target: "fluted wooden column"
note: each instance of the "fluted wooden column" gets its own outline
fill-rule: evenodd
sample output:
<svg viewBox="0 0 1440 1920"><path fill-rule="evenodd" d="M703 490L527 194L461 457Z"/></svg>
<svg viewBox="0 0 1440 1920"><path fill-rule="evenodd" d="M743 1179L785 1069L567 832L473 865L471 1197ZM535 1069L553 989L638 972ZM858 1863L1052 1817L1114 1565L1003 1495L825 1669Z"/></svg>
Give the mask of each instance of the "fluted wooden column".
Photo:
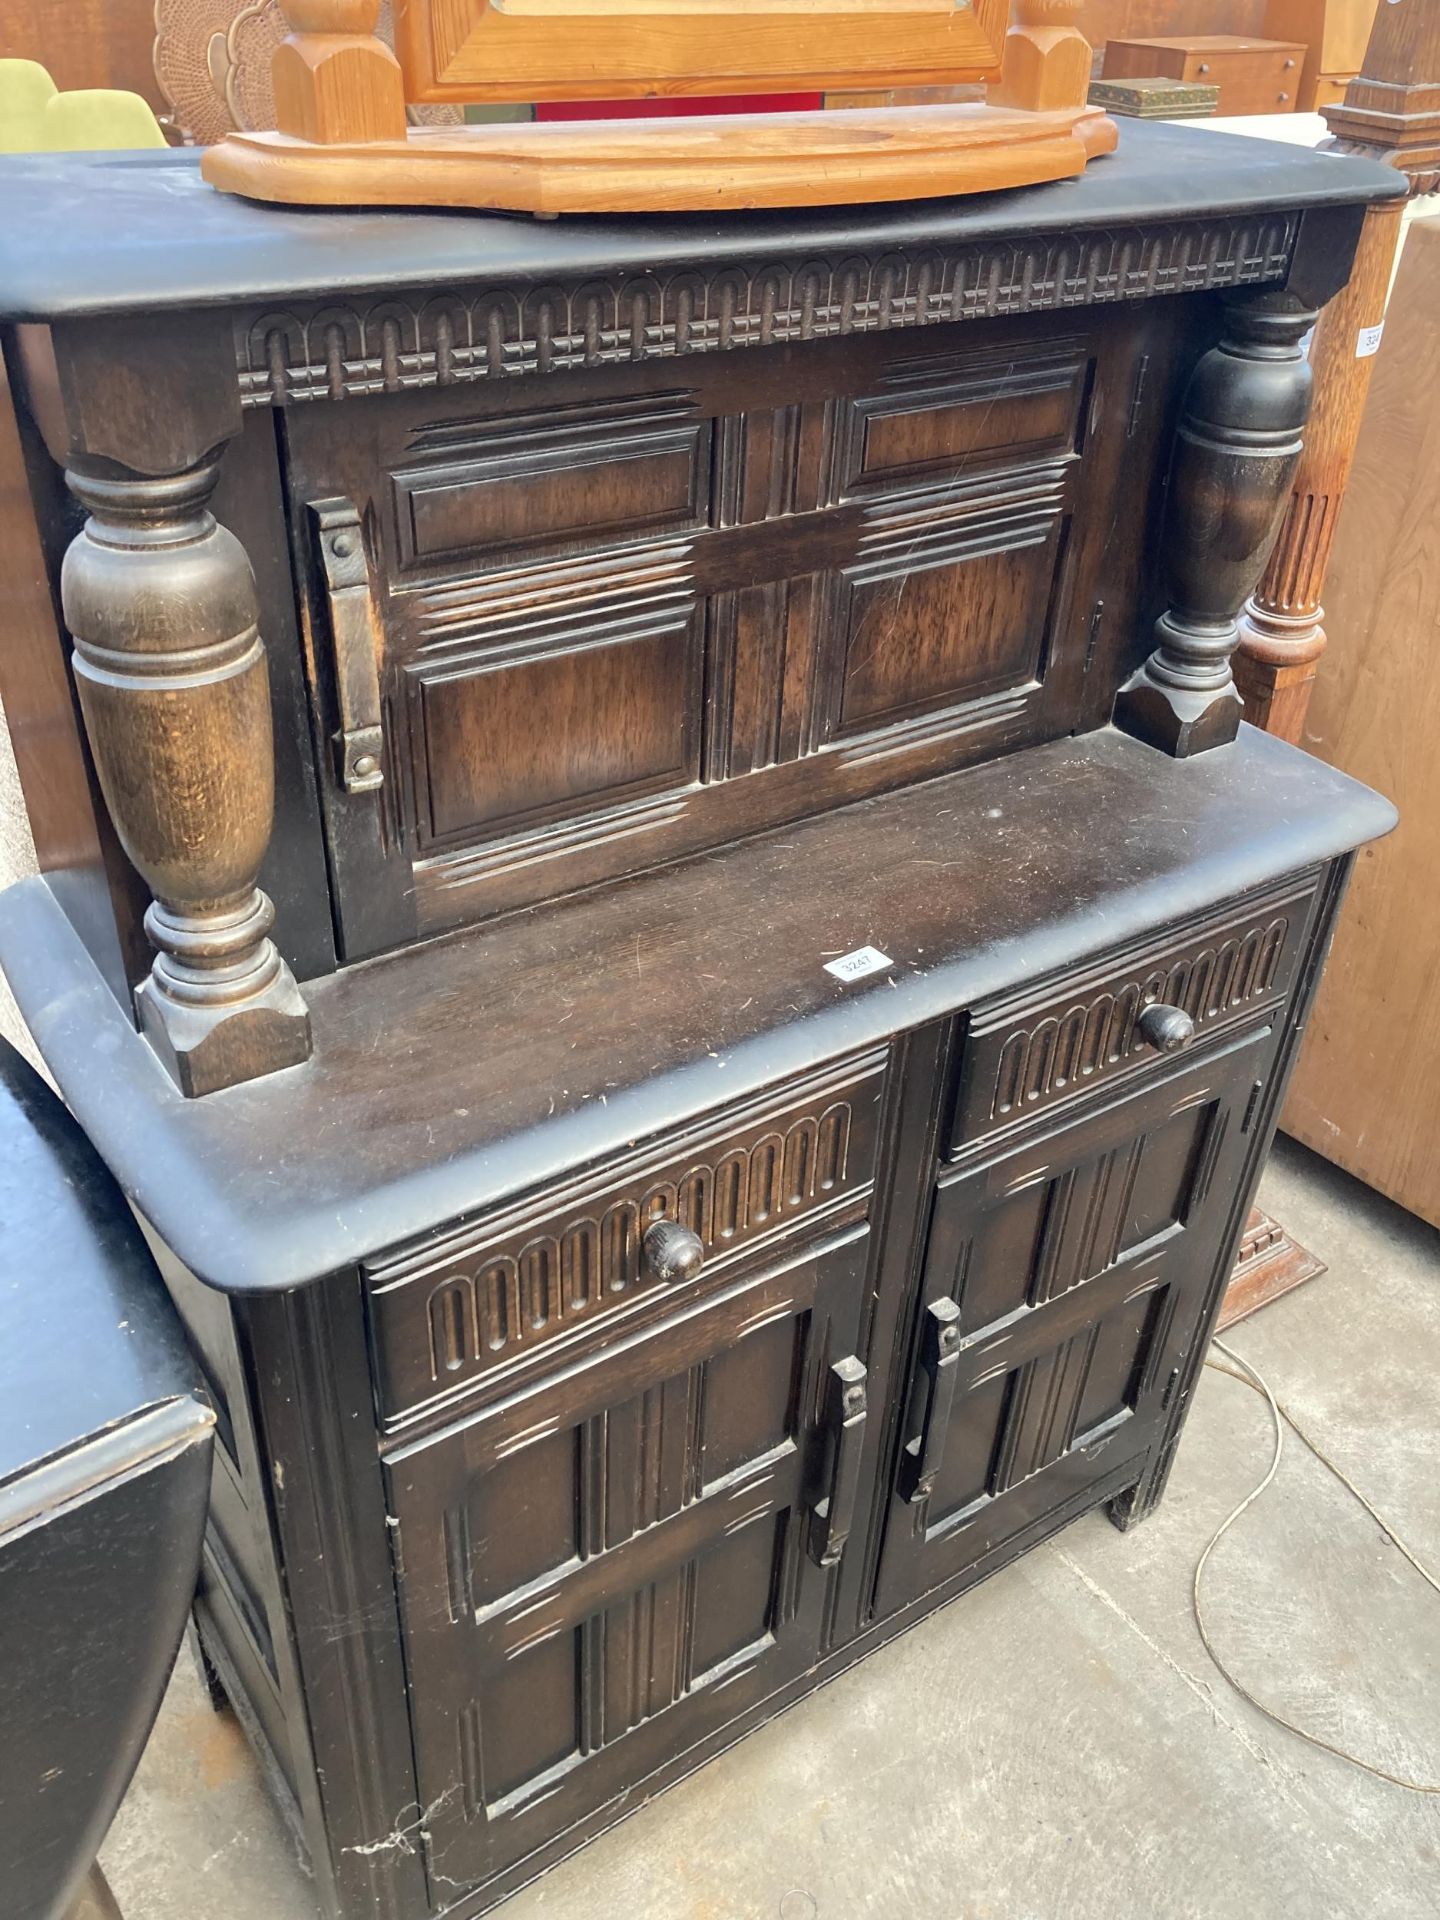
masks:
<svg viewBox="0 0 1440 1920"><path fill-rule="evenodd" d="M1235 672L1248 720L1266 730L1299 744L1311 687L1326 643L1321 597L1381 331L1404 206L1398 201L1372 209L1366 216L1351 281L1321 313L1310 355L1316 372L1316 397L1296 477L1279 536L1264 574L1241 617Z"/></svg>
<svg viewBox="0 0 1440 1920"><path fill-rule="evenodd" d="M1315 407L1282 529L1266 572L1242 615L1235 671L1248 720L1297 744L1301 742L1310 693L1326 645L1322 601L1324 582L1368 391L1401 235L1404 201L1375 206L1367 214L1352 279L1320 317L1311 350L1316 383ZM1386 0L1379 8L1362 72L1349 88L1343 103L1325 110L1336 149L1390 163L1405 175L1412 195L1433 190L1440 179L1440 6L1433 0Z"/></svg>
<svg viewBox="0 0 1440 1920"><path fill-rule="evenodd" d="M1323 623L1324 584L1373 369L1400 240L1405 202L1401 200L1371 208L1366 216L1351 280L1322 313L1310 352L1318 391L1282 529L1266 572L1242 615L1234 674L1252 724L1302 745L1307 708L1327 639ZM1440 185L1440 4L1435 0L1381 0L1361 72L1338 105L1325 109L1334 149L1390 163L1405 176L1412 196ZM1281 1224L1256 1208L1249 1218L1221 1319L1221 1328L1326 1268L1292 1239Z"/></svg>

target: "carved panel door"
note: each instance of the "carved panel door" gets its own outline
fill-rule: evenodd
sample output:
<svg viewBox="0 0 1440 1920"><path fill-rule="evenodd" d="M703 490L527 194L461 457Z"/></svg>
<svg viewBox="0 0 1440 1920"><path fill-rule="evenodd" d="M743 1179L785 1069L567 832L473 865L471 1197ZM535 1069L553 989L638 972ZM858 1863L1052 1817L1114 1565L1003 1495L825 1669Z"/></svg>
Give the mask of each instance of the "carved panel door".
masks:
<svg viewBox="0 0 1440 1920"><path fill-rule="evenodd" d="M388 1464L428 1861L437 1899L512 1864L807 1669L824 1645L828 1595L856 1505L866 1394L859 1340L868 1235L863 1228L733 1286L441 1434L396 1453Z"/></svg>
<svg viewBox="0 0 1440 1920"><path fill-rule="evenodd" d="M1158 1083L1063 1127L1033 1133L1028 1143L942 1177L934 1212L878 1584L878 1611L889 1612L985 1558L1034 1523L1145 1454L1159 1435L1179 1367L1220 1277L1221 1243L1273 1045L1269 1025L1249 1030L1192 1067L1159 1071Z"/></svg>
<svg viewBox="0 0 1440 1920"><path fill-rule="evenodd" d="M1143 511L1114 515L1126 457L1148 472L1159 409L1134 409L1138 378L1175 323L1149 313L971 324L742 354L691 354L666 364L295 408L284 419L296 535L309 586L306 627L336 899L347 958L643 867L1101 719L1128 629L1135 568L1113 555L1143 536Z"/></svg>

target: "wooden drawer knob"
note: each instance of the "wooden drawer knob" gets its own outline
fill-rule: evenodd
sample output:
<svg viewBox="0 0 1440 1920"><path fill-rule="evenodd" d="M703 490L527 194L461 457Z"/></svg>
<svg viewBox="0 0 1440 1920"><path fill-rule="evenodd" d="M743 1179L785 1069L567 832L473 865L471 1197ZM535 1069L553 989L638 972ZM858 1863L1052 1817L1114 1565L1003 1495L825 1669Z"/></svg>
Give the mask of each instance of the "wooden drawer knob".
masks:
<svg viewBox="0 0 1440 1920"><path fill-rule="evenodd" d="M1181 1008L1157 1002L1146 1007L1139 1016L1138 1029L1143 1039L1160 1053L1173 1053L1187 1046L1194 1037L1195 1023L1192 1017Z"/></svg>
<svg viewBox="0 0 1440 1920"><path fill-rule="evenodd" d="M699 1235L689 1228L668 1219L655 1220L645 1233L642 1242L644 1265L654 1277L668 1284L675 1284L695 1278L702 1268L705 1254L704 1244Z"/></svg>

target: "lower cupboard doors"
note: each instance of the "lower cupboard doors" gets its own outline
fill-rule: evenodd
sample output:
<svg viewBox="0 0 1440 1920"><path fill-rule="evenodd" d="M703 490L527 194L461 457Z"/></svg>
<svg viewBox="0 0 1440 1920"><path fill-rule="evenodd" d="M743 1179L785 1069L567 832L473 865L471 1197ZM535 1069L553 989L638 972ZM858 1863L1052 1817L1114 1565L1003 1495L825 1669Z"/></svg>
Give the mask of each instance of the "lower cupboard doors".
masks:
<svg viewBox="0 0 1440 1920"><path fill-rule="evenodd" d="M1220 1280L1219 1263L1274 1033L1267 1026L1099 1111L941 1179L935 1206L876 1594L877 1611L888 1614L977 1564L1027 1529L1143 1458L1160 1434L1178 1370Z"/></svg>
<svg viewBox="0 0 1440 1920"><path fill-rule="evenodd" d="M858 1228L845 1239L727 1288L443 1433L392 1456L386 1469L397 1544L415 1744L428 1862L436 1903L511 1865L813 1665L823 1644L827 1597L858 1492L859 1447L866 1416L864 1371L857 1357L868 1236Z"/></svg>

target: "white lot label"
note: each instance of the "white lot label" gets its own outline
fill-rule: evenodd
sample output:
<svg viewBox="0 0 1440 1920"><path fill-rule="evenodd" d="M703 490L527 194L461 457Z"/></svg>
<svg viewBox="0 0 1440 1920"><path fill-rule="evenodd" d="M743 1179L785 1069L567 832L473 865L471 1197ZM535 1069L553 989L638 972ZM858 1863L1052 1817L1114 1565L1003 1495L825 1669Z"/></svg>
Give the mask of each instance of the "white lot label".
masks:
<svg viewBox="0 0 1440 1920"><path fill-rule="evenodd" d="M890 967L893 963L890 957L872 946L866 946L825 963L825 970L841 980L848 982L857 980Z"/></svg>
<svg viewBox="0 0 1440 1920"><path fill-rule="evenodd" d="M1384 322L1358 330L1356 358L1371 357L1379 351L1384 331Z"/></svg>

